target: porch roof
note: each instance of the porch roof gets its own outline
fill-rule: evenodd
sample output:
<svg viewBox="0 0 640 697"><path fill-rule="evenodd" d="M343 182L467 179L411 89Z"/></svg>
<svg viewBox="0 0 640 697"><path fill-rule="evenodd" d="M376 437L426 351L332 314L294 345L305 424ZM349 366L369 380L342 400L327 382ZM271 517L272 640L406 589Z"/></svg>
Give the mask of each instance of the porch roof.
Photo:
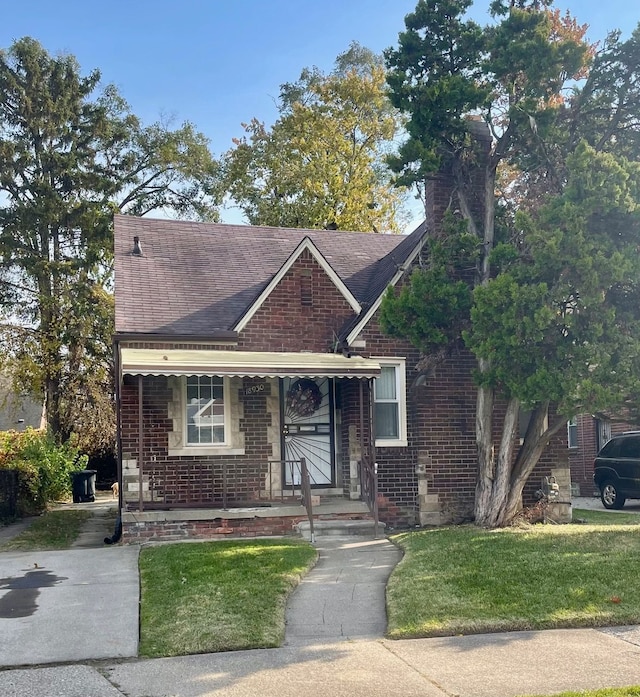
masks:
<svg viewBox="0 0 640 697"><path fill-rule="evenodd" d="M381 370L379 361L361 357L346 357L339 354L254 352L234 351L146 349L121 348L121 371L123 375L158 375L169 376L202 375L250 377L318 377L371 378L380 375Z"/></svg>

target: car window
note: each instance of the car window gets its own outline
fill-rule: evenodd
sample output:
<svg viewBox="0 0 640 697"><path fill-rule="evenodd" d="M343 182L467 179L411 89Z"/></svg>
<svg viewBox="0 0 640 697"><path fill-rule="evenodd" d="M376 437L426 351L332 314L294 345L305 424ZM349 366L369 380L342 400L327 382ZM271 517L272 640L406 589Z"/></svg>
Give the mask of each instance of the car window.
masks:
<svg viewBox="0 0 640 697"><path fill-rule="evenodd" d="M633 458L640 458L640 438L636 437L630 437L622 439L620 450L620 457Z"/></svg>
<svg viewBox="0 0 640 697"><path fill-rule="evenodd" d="M616 439L611 440L603 447L598 456L601 457L615 457L617 456L620 444L620 440Z"/></svg>

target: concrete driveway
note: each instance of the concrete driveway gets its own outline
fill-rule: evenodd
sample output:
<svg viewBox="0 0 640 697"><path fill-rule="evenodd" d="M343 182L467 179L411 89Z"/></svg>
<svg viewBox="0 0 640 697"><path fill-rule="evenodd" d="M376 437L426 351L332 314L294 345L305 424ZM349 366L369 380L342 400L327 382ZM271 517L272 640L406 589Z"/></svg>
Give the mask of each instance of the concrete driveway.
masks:
<svg viewBox="0 0 640 697"><path fill-rule="evenodd" d="M599 497L573 497L572 502L572 507L575 509L583 509L607 512L634 513L640 513L640 499L628 499L623 508L618 511L614 510L607 511L603 505Z"/></svg>
<svg viewBox="0 0 640 697"><path fill-rule="evenodd" d="M0 667L137 656L139 600L138 547L119 546L88 549L73 549L63 551L0 553Z"/></svg>

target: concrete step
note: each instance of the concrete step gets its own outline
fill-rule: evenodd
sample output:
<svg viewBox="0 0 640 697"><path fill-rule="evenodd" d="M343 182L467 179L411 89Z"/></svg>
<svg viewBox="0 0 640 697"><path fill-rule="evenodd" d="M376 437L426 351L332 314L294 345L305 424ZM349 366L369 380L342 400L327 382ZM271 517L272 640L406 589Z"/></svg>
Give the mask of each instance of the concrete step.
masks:
<svg viewBox="0 0 640 697"><path fill-rule="evenodd" d="M326 519L314 520L314 532L316 537L342 537L361 536L373 538L376 536L375 524L372 519L352 520L338 519ZM303 538L307 540L311 540L310 525L308 520L297 523L296 528ZM383 522L378 522L378 537L384 537L385 525Z"/></svg>

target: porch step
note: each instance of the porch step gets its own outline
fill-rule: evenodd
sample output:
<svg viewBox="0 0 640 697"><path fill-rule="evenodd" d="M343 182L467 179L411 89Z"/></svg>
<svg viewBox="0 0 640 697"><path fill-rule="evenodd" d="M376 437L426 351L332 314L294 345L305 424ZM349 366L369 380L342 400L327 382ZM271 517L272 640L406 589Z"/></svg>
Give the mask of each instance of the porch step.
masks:
<svg viewBox="0 0 640 697"><path fill-rule="evenodd" d="M370 519L357 520L335 519L323 519L319 520L314 520L314 531L316 537L340 537L363 536L373 538L375 537L375 522ZM310 528L310 524L308 520L297 523L296 528L303 538L307 540L311 540ZM385 523L379 521L378 526L378 537L384 537Z"/></svg>

